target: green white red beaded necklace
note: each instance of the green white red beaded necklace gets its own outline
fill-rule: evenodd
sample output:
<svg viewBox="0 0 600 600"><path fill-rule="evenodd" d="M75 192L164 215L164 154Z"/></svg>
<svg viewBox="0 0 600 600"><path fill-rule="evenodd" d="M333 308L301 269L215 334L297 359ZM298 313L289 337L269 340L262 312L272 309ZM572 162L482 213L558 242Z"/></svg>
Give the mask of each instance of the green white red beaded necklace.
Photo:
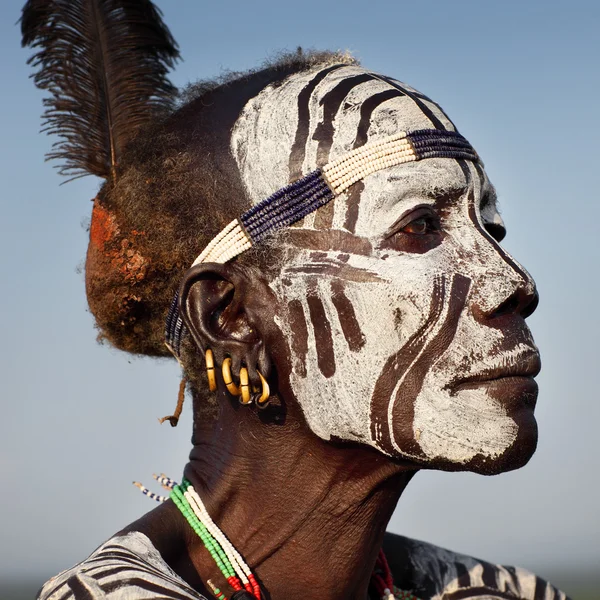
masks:
<svg viewBox="0 0 600 600"><path fill-rule="evenodd" d="M261 592L257 580L239 553L211 518L201 499L189 481L185 479L180 484L162 474L153 476L164 488L170 491L170 498L181 512L192 528L200 538L234 592L232 599L240 592L245 591L257 600L261 600ZM408 591L401 590L393 584L393 577L383 550L380 550L370 582L382 600L420 600ZM138 482L133 482L143 493L156 501L163 502L169 498L154 493ZM227 600L226 595L209 580L208 585L218 600Z"/></svg>

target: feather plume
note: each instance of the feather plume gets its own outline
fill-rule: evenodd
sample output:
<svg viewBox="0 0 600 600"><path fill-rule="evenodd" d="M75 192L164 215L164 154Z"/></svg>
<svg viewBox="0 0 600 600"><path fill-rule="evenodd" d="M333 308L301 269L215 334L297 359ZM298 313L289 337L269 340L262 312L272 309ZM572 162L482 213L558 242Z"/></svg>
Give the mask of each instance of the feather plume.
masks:
<svg viewBox="0 0 600 600"><path fill-rule="evenodd" d="M149 0L28 0L23 9L21 20L22 45L34 48L37 52L27 61L36 71L32 76L37 87L50 93L44 100L43 131L60 136L47 158L60 160L59 172L73 179L89 174L112 180L117 177L120 158L125 147L142 127L170 108L176 94L176 89L166 75L180 57L178 47L163 21L161 11Z"/></svg>

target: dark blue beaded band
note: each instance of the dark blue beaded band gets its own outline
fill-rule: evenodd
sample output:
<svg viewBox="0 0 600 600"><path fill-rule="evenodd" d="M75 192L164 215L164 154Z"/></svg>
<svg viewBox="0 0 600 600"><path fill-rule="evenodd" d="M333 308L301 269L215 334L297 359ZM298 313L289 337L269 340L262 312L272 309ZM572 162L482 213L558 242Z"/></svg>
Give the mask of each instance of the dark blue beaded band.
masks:
<svg viewBox="0 0 600 600"><path fill-rule="evenodd" d="M359 178L364 178L366 172L374 172L389 165L432 158L447 158L478 161L478 155L466 139L459 132L431 129L423 129L410 132L404 136L399 134L376 144L356 150L323 168L328 177L335 176L337 180L329 185L322 171L318 169L280 189L242 214L238 221L238 236L248 237L247 248L261 241L276 231L289 226L329 202ZM166 344L178 359L186 329L178 310L177 294L170 307L166 322ZM226 248L223 262L243 251L244 247L231 253ZM230 234L230 230L225 229L220 235ZM222 243L217 237L212 244ZM386 151L382 154L380 150L385 147ZM382 161L381 156L387 157Z"/></svg>

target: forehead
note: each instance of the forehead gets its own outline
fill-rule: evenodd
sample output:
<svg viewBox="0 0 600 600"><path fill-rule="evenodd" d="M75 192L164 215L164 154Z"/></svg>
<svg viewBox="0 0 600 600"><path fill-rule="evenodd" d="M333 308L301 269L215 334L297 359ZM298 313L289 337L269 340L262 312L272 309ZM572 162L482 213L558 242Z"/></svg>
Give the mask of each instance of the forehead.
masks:
<svg viewBox="0 0 600 600"><path fill-rule="evenodd" d="M484 170L452 159L444 158L432 158L425 160L399 165L372 174L360 184L360 200L355 207L356 217L353 223L352 232L360 236L378 237L402 215L420 205L429 205L443 211L447 218L456 213L468 213L469 205L473 204L484 222L503 224L497 210L495 191ZM351 203L351 197L341 198L335 214L339 214L345 207L346 214ZM333 228L346 228L339 220L334 220Z"/></svg>
<svg viewBox="0 0 600 600"><path fill-rule="evenodd" d="M456 131L454 124L437 104L410 86L356 66L334 65L296 74L282 82L268 86L247 102L232 130L231 151L237 163L250 200L254 205L301 176L343 156L352 150L400 132L424 129ZM436 195L473 185L477 203L487 202L484 221L498 221L493 189L482 169L467 175L456 160L436 158L399 165L371 175L315 213L309 214L298 226L311 229L343 229L359 235L373 231L374 225L381 226L382 211L396 213L413 200L434 199Z"/></svg>
<svg viewBox="0 0 600 600"><path fill-rule="evenodd" d="M304 174L341 156L354 148L401 131L436 128L454 130L454 126L438 105L408 86L356 66L335 65L293 75L280 84L268 86L246 104L232 130L231 147L252 200L256 202Z"/></svg>

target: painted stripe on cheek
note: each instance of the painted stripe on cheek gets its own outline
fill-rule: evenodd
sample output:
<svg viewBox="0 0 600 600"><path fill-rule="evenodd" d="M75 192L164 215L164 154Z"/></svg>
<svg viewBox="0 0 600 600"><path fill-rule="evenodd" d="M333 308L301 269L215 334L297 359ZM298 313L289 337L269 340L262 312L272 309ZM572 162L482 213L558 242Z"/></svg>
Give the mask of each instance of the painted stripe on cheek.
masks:
<svg viewBox="0 0 600 600"><path fill-rule="evenodd" d="M337 311L344 336L350 350L357 353L365 344L365 337L360 328L352 303L345 294L345 283L337 278L331 281L332 299L333 304Z"/></svg>
<svg viewBox="0 0 600 600"><path fill-rule="evenodd" d="M317 355L317 361L319 369L326 378L332 377L335 373L336 368L332 337L331 326L326 314L323 303L314 284L309 290L307 297L311 323L312 323Z"/></svg>
<svg viewBox="0 0 600 600"><path fill-rule="evenodd" d="M327 252L331 251L349 253L364 256L371 256L373 251L372 244L368 238L356 236L341 230L322 231L306 230L290 230L286 232L285 239L295 246L306 249L323 251Z"/></svg>
<svg viewBox="0 0 600 600"><path fill-rule="evenodd" d="M384 451L390 454L395 454L396 450L392 442L389 426L388 411L394 389L427 342L428 336L437 323L442 312L445 289L445 279L443 276L435 279L428 317L422 326L414 333L400 350L388 358L377 380L371 399L371 431L372 437Z"/></svg>
<svg viewBox="0 0 600 600"><path fill-rule="evenodd" d="M421 391L424 379L434 364L447 349L455 336L460 317L465 307L471 284L471 279L460 274L454 274L448 299L449 305L445 320L434 337L428 341L419 357L410 368L394 399L392 414L394 425L393 434L398 445L407 452L415 456L423 456L419 444L414 438L413 426L414 416L414 405L417 397Z"/></svg>
<svg viewBox="0 0 600 600"><path fill-rule="evenodd" d="M318 263L303 265L286 269L285 273L293 275L299 274L306 275L316 275L320 277L327 276L341 278L347 281L351 281L361 283L369 282L373 283L380 282L382 279L377 272L367 270L351 266L344 263L339 263L332 261L323 261Z"/></svg>
<svg viewBox="0 0 600 600"><path fill-rule="evenodd" d="M291 346L292 353L297 359L294 363L294 369L300 377L306 377L307 372L306 367L306 360L308 348L308 332L306 319L302 304L299 300L293 299L288 304L290 327L292 335Z"/></svg>

